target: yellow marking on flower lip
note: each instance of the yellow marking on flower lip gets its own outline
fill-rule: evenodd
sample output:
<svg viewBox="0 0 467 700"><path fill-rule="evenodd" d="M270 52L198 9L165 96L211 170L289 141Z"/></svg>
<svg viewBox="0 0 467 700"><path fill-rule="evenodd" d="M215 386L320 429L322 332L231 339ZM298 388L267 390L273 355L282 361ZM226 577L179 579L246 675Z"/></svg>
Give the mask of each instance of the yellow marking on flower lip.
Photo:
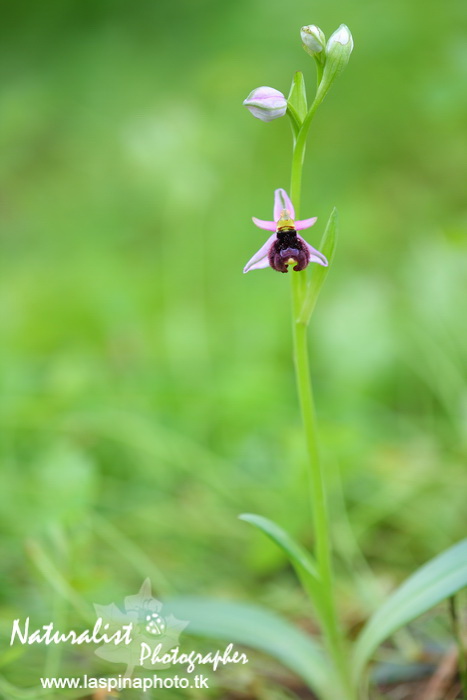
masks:
<svg viewBox="0 0 467 700"><path fill-rule="evenodd" d="M290 217L290 213L285 209L281 211L281 215L279 219L276 223L277 231L280 231L288 229L293 231L295 227L293 219Z"/></svg>

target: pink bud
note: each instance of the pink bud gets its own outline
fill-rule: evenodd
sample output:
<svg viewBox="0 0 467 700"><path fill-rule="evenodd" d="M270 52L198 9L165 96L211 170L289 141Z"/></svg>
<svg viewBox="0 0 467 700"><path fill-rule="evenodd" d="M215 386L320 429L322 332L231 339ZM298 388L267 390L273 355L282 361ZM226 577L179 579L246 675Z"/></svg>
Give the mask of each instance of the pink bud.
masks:
<svg viewBox="0 0 467 700"><path fill-rule="evenodd" d="M287 108L287 101L283 94L274 88L263 86L252 91L243 103L256 118L267 122L276 119L285 115Z"/></svg>

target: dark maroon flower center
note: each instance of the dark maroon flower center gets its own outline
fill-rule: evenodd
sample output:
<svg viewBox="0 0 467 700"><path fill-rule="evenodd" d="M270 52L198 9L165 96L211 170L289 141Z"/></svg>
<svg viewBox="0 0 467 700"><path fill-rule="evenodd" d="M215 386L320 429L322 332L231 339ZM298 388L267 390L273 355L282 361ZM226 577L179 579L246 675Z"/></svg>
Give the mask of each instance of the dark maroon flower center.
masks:
<svg viewBox="0 0 467 700"><path fill-rule="evenodd" d="M309 251L294 229L284 229L277 232L277 238L274 242L269 251L269 263L272 268L283 273L287 273L289 261L292 260L296 263L292 268L296 271L300 271L306 268L309 262L310 256Z"/></svg>

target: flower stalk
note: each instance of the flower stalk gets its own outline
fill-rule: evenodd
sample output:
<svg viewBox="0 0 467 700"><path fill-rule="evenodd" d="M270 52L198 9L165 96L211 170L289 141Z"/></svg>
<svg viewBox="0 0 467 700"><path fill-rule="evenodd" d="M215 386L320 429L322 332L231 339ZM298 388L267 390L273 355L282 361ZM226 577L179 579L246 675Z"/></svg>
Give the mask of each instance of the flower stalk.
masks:
<svg viewBox="0 0 467 700"><path fill-rule="evenodd" d="M347 659L344 636L338 620L333 591L333 580L330 531L324 477L319 447L318 430L309 363L308 342L308 319L304 320L302 314L306 289L306 271L291 274L292 298L292 318L293 350L297 389L306 443L309 472L310 495L314 526L317 564L325 600L324 613L322 617L323 630L331 657L333 658L342 687L343 698L355 700L355 696L352 686L350 669ZM322 100L315 98L298 133L293 149L290 192L298 217L300 206L302 176L308 131L314 116Z"/></svg>

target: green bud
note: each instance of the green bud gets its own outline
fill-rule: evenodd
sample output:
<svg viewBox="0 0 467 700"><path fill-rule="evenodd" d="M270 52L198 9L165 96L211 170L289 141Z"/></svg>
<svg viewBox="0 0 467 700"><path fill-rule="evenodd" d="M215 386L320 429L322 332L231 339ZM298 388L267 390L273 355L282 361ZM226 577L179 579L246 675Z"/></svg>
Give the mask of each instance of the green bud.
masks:
<svg viewBox="0 0 467 700"><path fill-rule="evenodd" d="M332 71L335 78L344 69L348 62L354 45L352 36L347 26L343 24L331 35L327 43L326 50L326 61L329 66L330 71Z"/></svg>
<svg viewBox="0 0 467 700"><path fill-rule="evenodd" d="M321 61L324 61L326 44L325 36L321 29L314 25L309 25L301 28L300 32L303 48L308 54Z"/></svg>
<svg viewBox="0 0 467 700"><path fill-rule="evenodd" d="M346 25L342 24L331 36L328 41L326 46L324 70L318 93L321 99L323 98L331 86L333 82L344 69L348 62L353 49L353 39L349 29Z"/></svg>

